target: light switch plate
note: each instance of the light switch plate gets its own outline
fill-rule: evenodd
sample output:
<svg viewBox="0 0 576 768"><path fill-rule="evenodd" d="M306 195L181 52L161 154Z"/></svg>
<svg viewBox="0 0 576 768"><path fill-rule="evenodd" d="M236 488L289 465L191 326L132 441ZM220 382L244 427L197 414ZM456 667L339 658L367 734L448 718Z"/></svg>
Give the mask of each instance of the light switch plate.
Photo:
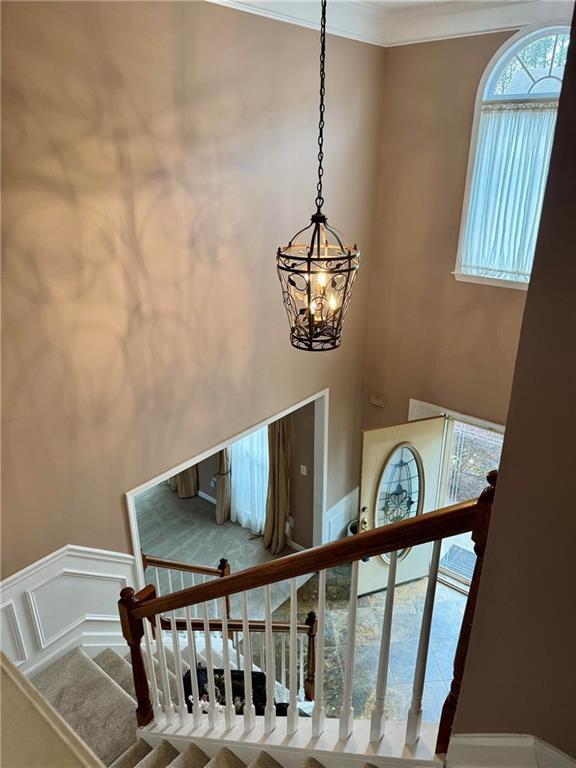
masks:
<svg viewBox="0 0 576 768"><path fill-rule="evenodd" d="M300 466L300 474L303 476L307 476L307 466L302 464Z"/></svg>

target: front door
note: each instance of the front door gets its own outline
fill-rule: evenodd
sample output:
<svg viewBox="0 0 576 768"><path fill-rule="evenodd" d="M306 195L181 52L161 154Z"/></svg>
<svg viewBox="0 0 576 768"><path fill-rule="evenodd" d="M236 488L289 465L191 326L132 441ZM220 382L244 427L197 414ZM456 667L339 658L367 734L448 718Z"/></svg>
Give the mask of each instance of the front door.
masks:
<svg viewBox="0 0 576 768"><path fill-rule="evenodd" d="M364 430L360 503L361 509L360 522L361 530L369 530L435 510L438 506L438 492L446 418L441 416L383 428ZM396 584L414 580L427 575L429 567L432 543L398 551ZM387 588L389 554L373 557L359 566L358 595L364 595Z"/></svg>

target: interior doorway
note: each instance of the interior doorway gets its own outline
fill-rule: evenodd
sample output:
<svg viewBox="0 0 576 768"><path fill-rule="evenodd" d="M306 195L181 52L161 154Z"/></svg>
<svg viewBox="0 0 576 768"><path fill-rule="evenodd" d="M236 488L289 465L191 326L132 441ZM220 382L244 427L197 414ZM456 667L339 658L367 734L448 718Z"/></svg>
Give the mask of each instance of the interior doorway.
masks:
<svg viewBox="0 0 576 768"><path fill-rule="evenodd" d="M126 496L134 552L166 559L214 567L222 557L228 560L233 572L322 543L326 490L326 470L329 391L323 390L277 414L128 492ZM268 437L271 426L282 421L289 423L289 467L290 503L284 519L286 546L265 548L263 538L266 516L266 501L268 489ZM224 518L219 505L219 482L224 472L228 473L229 504ZM136 561L141 587L146 583L141 560L137 556ZM224 455L227 463L221 463Z"/></svg>

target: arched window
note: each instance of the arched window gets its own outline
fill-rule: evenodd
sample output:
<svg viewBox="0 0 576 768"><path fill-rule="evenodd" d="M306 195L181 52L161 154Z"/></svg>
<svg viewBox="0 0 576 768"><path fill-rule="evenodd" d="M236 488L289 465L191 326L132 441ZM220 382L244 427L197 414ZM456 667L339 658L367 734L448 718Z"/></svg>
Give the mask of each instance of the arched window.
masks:
<svg viewBox="0 0 576 768"><path fill-rule="evenodd" d="M458 256L455 273L456 279L518 287L527 287L530 277L554 133L558 102L569 42L569 27L550 27L515 37L500 50L487 69L480 86L475 115Z"/></svg>

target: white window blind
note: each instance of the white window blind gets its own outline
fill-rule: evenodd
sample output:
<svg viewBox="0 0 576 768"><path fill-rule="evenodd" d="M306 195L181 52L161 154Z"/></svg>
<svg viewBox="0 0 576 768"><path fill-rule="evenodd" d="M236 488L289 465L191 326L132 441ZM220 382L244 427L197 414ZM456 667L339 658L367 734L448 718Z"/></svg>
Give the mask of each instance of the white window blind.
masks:
<svg viewBox="0 0 576 768"><path fill-rule="evenodd" d="M483 282L497 281L503 285L508 281L520 286L529 282L534 256L552 148L558 103L569 42L568 30L564 27L551 27L522 35L504 47L503 52L485 75L486 84L476 105L475 138L472 143L469 165L468 186L455 277Z"/></svg>
<svg viewBox="0 0 576 768"><path fill-rule="evenodd" d="M557 109L555 104L521 104L483 105L480 120L477 152L469 201L469 209L465 228L461 267L466 274L529 282L553 140Z"/></svg>

